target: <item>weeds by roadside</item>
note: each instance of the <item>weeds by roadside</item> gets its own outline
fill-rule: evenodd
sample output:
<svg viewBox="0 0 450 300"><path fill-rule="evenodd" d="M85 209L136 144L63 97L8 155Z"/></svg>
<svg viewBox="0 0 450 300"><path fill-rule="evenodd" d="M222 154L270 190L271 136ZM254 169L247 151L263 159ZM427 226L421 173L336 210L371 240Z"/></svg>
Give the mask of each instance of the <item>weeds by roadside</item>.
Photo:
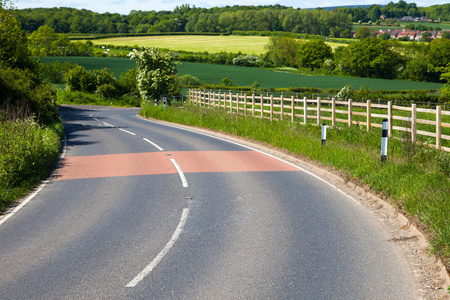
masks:
<svg viewBox="0 0 450 300"><path fill-rule="evenodd" d="M389 140L388 161L384 164L380 162L380 154L381 134L379 128L369 132L357 126L341 129L337 128L327 131L327 143L325 147L321 147L321 127L281 121L272 122L268 120L230 114L218 109L207 109L186 105L182 108L156 106L149 104L142 107L139 115L183 124L208 128L263 142L278 148L285 149L296 155L317 161L342 173L349 179L355 179L368 186L376 192L390 198L394 204L405 209L409 215L417 217L427 228L432 240L433 247L432 251L442 257L447 268L450 269L450 154L421 145L414 145L394 139Z"/></svg>
<svg viewBox="0 0 450 300"><path fill-rule="evenodd" d="M7 111L1 110L0 113L0 211L4 210L14 201L18 198L24 195L43 178L47 175L49 170L54 163L60 150L60 138L63 132L63 127L61 122L45 127L37 123L33 117L17 117L13 114L9 114Z"/></svg>

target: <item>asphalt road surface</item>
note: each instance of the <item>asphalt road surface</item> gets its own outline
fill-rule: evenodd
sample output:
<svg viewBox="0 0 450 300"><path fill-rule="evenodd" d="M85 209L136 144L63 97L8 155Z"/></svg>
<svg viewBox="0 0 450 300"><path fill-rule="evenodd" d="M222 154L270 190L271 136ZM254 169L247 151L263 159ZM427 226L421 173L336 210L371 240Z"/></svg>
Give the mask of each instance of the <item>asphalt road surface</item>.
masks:
<svg viewBox="0 0 450 300"><path fill-rule="evenodd" d="M292 165L244 146L195 132L142 119L137 116L137 109L72 106L60 109L66 126L67 151L54 177L28 202L19 210L0 220L0 299L322 299L417 299L417 291L410 270L401 253L376 220L359 204L325 182Z"/></svg>

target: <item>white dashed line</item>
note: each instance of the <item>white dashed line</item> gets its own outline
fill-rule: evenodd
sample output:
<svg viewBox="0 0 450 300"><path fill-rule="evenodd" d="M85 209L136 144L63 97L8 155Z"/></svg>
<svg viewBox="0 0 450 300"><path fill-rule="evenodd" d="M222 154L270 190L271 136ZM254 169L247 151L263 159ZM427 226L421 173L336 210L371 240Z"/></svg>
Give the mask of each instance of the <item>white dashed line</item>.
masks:
<svg viewBox="0 0 450 300"><path fill-rule="evenodd" d="M149 143L158 149L158 150L163 151L165 150L153 142L147 139L148 138L143 138L143 140Z"/></svg>
<svg viewBox="0 0 450 300"><path fill-rule="evenodd" d="M188 183L186 178L183 172L180 167L174 159L170 159L171 163L172 162L176 169L179 174L180 177L183 185L183 187L188 187Z"/></svg>
<svg viewBox="0 0 450 300"><path fill-rule="evenodd" d="M185 225L189 212L189 208L184 208L179 224L169 241L161 251L151 262L148 266L143 269L135 278L126 285L126 287L134 287L146 277L161 261L167 254L173 246L178 239Z"/></svg>
<svg viewBox="0 0 450 300"><path fill-rule="evenodd" d="M134 133L129 131L119 128L119 130L132 135L137 135Z"/></svg>

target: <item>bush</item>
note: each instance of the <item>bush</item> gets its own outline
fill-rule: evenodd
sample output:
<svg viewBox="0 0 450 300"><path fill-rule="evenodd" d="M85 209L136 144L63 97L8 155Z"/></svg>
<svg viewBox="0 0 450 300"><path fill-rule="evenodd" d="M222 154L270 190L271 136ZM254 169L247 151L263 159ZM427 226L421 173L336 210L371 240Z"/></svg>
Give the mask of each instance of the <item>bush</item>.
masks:
<svg viewBox="0 0 450 300"><path fill-rule="evenodd" d="M29 111L29 115L35 115L41 124L50 124L59 118L57 113L56 94L55 88L47 84L43 84L33 72L28 70L14 69L8 67L0 63L0 109L5 109L6 106L13 108Z"/></svg>
<svg viewBox="0 0 450 300"><path fill-rule="evenodd" d="M119 92L118 90L113 84L109 83L105 83L105 84L100 85L97 91L98 95L99 95L104 98L116 98L119 96Z"/></svg>
<svg viewBox="0 0 450 300"><path fill-rule="evenodd" d="M187 75L179 76L177 79L178 86L179 85L183 87L193 87L202 85L202 81L200 81L197 77L186 74Z"/></svg>
<svg viewBox="0 0 450 300"><path fill-rule="evenodd" d="M133 69L129 69L126 73L122 73L120 77L117 81L117 85L120 90L120 93L124 95L133 95L137 96L139 95L139 91L137 86L137 82L136 78L137 74L137 71L134 67Z"/></svg>
<svg viewBox="0 0 450 300"><path fill-rule="evenodd" d="M96 76L91 72L87 70L83 67L77 65L72 69L67 72L65 76L66 84L69 90L74 91L93 92L96 90L97 80Z"/></svg>

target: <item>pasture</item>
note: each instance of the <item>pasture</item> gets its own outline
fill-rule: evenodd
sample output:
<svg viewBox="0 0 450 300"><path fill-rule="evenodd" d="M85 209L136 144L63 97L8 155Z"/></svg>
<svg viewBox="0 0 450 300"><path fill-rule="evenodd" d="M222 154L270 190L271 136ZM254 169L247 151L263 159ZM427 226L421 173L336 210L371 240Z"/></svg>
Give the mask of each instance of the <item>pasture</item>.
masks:
<svg viewBox="0 0 450 300"><path fill-rule="evenodd" d="M179 76L188 74L197 77L203 82L209 84L220 84L222 79L226 77L234 81L237 86L252 86L255 81L259 83L261 88L269 88L310 87L324 89L340 89L345 86L349 85L356 90L363 86L373 90L408 90L431 89L439 89L444 85L439 83L419 82L396 80L375 79L339 76L314 76L298 74L290 72L285 72L268 69L218 65L186 62L182 62L177 66ZM135 61L125 58L81 57L46 57L41 59L41 62L67 61L81 65L90 70L97 69L109 68L116 78L130 69L135 67Z"/></svg>

